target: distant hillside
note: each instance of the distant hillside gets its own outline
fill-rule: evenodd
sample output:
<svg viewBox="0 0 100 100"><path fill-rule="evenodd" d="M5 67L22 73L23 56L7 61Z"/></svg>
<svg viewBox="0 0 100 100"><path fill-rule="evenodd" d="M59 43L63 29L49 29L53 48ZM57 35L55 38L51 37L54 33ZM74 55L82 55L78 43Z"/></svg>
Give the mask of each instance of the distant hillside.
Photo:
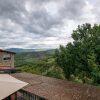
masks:
<svg viewBox="0 0 100 100"><path fill-rule="evenodd" d="M26 72L36 74L43 75L47 76L52 77L63 79L65 79L64 73L63 72L61 68L57 66L56 67L54 56L54 51L56 50L45 50L47 51L42 51L26 52L22 52L16 53L15 58L15 67L21 70L21 72Z"/></svg>
<svg viewBox="0 0 100 100"><path fill-rule="evenodd" d="M5 50L13 52L17 53L22 52L33 52L46 51L50 51L50 52L55 50L51 49L30 49L18 48L10 48Z"/></svg>
<svg viewBox="0 0 100 100"><path fill-rule="evenodd" d="M55 51L56 50L47 50L45 51L40 51L26 52L17 52L15 56L15 66L19 66L19 65L24 63L27 62L32 62L36 60L39 60L44 59L50 56L54 56L53 55Z"/></svg>
<svg viewBox="0 0 100 100"><path fill-rule="evenodd" d="M18 53L19 52L28 52L39 51L39 49L30 49L18 48L8 48L10 49L6 49L6 50ZM41 48L40 51L42 51Z"/></svg>

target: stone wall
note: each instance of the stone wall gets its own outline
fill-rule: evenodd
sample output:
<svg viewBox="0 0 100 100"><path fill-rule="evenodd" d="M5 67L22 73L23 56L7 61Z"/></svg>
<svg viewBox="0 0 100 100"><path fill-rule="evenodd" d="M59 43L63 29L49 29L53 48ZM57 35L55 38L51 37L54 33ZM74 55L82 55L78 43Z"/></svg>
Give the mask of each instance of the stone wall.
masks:
<svg viewBox="0 0 100 100"><path fill-rule="evenodd" d="M9 66L10 67L14 67L14 54L6 52L0 52L0 66L3 67L3 66L8 67Z"/></svg>

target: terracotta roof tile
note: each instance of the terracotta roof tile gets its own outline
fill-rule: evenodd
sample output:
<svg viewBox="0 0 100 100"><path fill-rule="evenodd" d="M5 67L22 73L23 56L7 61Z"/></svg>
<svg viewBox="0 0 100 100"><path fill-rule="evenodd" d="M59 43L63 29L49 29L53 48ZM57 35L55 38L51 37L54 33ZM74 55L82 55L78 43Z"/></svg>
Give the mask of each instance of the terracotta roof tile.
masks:
<svg viewBox="0 0 100 100"><path fill-rule="evenodd" d="M43 97L49 100L100 100L100 88L98 89L97 87L89 85L85 85L69 81L62 80L48 77L37 75L25 73L16 73L11 75L19 79L28 83L30 84L22 89L24 90L37 95L41 97Z"/></svg>

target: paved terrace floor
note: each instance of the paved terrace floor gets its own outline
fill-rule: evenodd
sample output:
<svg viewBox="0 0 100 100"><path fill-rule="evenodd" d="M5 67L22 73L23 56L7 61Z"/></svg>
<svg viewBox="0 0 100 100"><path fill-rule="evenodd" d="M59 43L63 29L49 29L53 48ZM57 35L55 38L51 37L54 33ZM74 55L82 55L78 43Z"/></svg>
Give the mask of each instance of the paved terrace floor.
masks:
<svg viewBox="0 0 100 100"><path fill-rule="evenodd" d="M90 85L84 85L82 84L69 81L62 80L48 77L43 76L39 75L30 74L26 73L16 73L11 75L14 76L14 77L26 82L30 84L25 87L22 89L36 95L41 96L39 97L43 97L49 100L100 100L100 89L99 87L95 87Z"/></svg>

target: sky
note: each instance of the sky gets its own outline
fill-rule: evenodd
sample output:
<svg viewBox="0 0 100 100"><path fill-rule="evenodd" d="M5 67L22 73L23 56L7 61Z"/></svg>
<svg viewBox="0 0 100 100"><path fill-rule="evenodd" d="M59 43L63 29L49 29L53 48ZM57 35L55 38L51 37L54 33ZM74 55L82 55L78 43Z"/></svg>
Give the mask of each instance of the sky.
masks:
<svg viewBox="0 0 100 100"><path fill-rule="evenodd" d="M95 23L99 24L100 22L100 0L0 0L0 48L4 49L9 48L32 48L39 49L58 48L60 44L61 45L66 45L68 42L72 42L73 40L71 37L72 32L76 29L78 25L83 25L81 24L88 23L95 24Z"/></svg>

